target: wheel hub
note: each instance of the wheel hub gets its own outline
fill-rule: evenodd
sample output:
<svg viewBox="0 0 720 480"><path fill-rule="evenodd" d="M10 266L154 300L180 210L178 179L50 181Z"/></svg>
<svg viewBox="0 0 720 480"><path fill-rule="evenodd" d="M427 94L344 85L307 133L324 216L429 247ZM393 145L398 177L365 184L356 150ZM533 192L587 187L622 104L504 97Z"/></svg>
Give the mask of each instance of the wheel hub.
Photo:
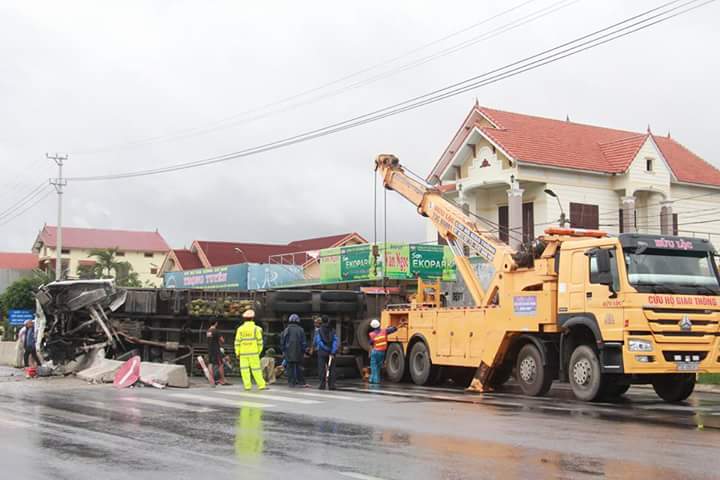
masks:
<svg viewBox="0 0 720 480"><path fill-rule="evenodd" d="M532 357L526 357L521 361L519 371L520 376L524 383L533 383L537 375L537 365L535 361Z"/></svg>
<svg viewBox="0 0 720 480"><path fill-rule="evenodd" d="M589 359L582 358L573 365L573 378L576 384L579 385L584 386L588 384L592 376L592 369Z"/></svg>

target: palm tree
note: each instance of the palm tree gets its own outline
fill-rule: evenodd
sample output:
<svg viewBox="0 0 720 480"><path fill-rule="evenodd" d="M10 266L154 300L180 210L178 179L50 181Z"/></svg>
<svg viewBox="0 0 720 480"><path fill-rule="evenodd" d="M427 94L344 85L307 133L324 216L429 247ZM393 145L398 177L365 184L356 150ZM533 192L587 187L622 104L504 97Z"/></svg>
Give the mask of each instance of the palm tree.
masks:
<svg viewBox="0 0 720 480"><path fill-rule="evenodd" d="M103 278L107 279L115 277L117 285L124 286L137 287L141 285L137 272L134 272L131 264L126 261L117 261L116 257L119 250L119 247L108 249L96 249L91 251L90 256L96 259L95 265L83 265L78 268L78 274L82 279Z"/></svg>

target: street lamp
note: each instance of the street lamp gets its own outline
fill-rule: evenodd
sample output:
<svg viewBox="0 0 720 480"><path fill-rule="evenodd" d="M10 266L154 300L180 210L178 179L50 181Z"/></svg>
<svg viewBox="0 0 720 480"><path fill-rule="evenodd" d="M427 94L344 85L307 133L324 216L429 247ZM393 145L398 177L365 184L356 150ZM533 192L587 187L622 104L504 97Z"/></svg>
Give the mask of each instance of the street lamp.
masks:
<svg viewBox="0 0 720 480"><path fill-rule="evenodd" d="M559 198L557 194L553 190L549 189L544 189L544 193L556 199L561 213L560 215L559 222L560 227L564 227L566 223L569 223Z"/></svg>

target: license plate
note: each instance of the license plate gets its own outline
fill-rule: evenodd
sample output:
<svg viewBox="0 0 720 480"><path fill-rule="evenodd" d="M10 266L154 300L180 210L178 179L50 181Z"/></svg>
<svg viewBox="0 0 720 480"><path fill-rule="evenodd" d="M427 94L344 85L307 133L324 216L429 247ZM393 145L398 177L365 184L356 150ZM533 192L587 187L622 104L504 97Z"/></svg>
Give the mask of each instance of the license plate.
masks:
<svg viewBox="0 0 720 480"><path fill-rule="evenodd" d="M677 370L680 371L697 371L699 367L699 362L677 362L676 364L677 366Z"/></svg>

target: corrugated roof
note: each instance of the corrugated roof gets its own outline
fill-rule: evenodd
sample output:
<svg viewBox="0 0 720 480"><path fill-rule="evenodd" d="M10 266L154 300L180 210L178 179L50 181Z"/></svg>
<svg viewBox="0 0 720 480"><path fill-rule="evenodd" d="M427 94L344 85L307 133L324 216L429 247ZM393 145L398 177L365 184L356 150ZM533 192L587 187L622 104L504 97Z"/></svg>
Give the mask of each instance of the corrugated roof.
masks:
<svg viewBox="0 0 720 480"><path fill-rule="evenodd" d="M39 260L37 254L31 253L7 252L0 252L0 269L27 270L38 268Z"/></svg>
<svg viewBox="0 0 720 480"><path fill-rule="evenodd" d="M673 139L648 134L602 127L503 111L475 105L428 178L441 174L450 163L457 150L461 148L470 132L476 127L515 160L533 164L606 173L621 173L626 171L648 137L653 138L661 151L676 178L683 182L720 186L720 170L706 162ZM491 121L495 127L480 127L480 120L483 116Z"/></svg>
<svg viewBox="0 0 720 480"><path fill-rule="evenodd" d="M196 253L186 249L174 249L173 252L179 264L179 267L183 270L188 270L202 268L203 266L202 262Z"/></svg>
<svg viewBox="0 0 720 480"><path fill-rule="evenodd" d="M170 248L159 232L117 230L67 227L63 227L62 231L63 235L62 247L70 249L101 249L118 248L123 251L168 252ZM50 247L57 247L57 228L53 226L45 226L38 236L38 241Z"/></svg>

